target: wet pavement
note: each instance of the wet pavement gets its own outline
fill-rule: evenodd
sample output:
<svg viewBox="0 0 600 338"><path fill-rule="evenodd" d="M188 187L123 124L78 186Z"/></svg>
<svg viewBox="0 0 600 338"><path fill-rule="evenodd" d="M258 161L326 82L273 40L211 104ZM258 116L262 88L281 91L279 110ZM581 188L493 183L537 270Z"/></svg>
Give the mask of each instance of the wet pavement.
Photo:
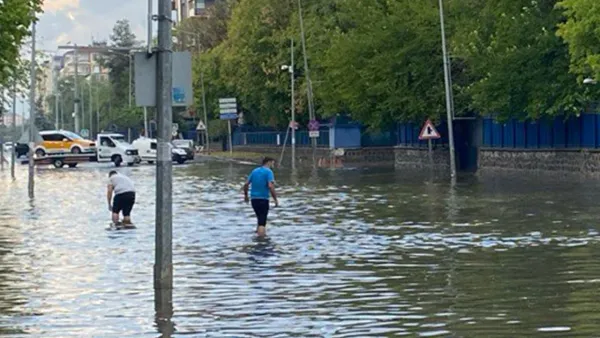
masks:
<svg viewBox="0 0 600 338"><path fill-rule="evenodd" d="M282 206L271 211L268 241L254 239L252 209L243 203L240 188L250 166L213 162L174 167L174 281L172 318L156 319L152 278L154 254L154 167L146 166L119 169L134 178L139 192L133 216L138 229L129 231L107 231L109 216L105 199L106 176L111 166L89 165L74 169L39 169L36 178L36 199L30 202L27 197L26 167L19 167L17 180L13 182L7 169L0 173L0 337L158 337L161 330L174 330L172 337L388 337L399 336L448 337L592 337L600 332L599 290L600 280L598 217L600 210L600 182L517 175L462 177L453 189L444 177L434 177L425 172L379 169L302 171L293 175L284 169L276 172Z"/></svg>

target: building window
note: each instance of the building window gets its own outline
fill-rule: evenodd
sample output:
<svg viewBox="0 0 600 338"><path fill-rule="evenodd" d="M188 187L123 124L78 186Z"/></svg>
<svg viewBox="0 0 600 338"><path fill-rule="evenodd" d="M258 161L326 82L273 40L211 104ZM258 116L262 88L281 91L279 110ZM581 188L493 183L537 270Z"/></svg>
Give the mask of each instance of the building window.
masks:
<svg viewBox="0 0 600 338"><path fill-rule="evenodd" d="M195 3L196 3L195 7L198 11L200 9L204 9L206 8L205 1L206 0L196 0Z"/></svg>

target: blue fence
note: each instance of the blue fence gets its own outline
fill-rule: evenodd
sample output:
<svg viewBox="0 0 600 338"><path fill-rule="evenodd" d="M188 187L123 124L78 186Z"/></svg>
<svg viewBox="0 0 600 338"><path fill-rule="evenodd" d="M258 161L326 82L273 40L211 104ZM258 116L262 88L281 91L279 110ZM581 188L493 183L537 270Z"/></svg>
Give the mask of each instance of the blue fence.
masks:
<svg viewBox="0 0 600 338"><path fill-rule="evenodd" d="M562 116L554 119L546 119L534 121L526 121L510 120L505 123L499 123L490 117L483 120L483 128L482 143L484 147L499 148L542 149L581 148L600 148L600 119L597 114L582 114L578 117L574 116L565 120Z"/></svg>
<svg viewBox="0 0 600 338"><path fill-rule="evenodd" d="M291 135L288 134L287 142L286 139L286 131L266 131L256 132L252 131L248 132L242 131L233 133L233 142L234 146L251 145L257 145L280 146L286 142L286 144L291 144ZM309 147L312 145L308 131L296 131L296 145L299 147ZM320 131L320 135L317 139L317 145L321 147L329 147L329 130L324 128Z"/></svg>

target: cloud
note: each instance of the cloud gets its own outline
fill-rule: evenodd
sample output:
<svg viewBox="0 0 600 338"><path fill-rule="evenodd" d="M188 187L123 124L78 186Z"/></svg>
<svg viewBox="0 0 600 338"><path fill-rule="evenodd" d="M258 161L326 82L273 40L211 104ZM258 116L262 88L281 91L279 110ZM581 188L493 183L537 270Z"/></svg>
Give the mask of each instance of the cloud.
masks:
<svg viewBox="0 0 600 338"><path fill-rule="evenodd" d="M70 41L69 36L68 34L63 32L63 33L60 34L55 40L56 45L62 45L66 44Z"/></svg>
<svg viewBox="0 0 600 338"><path fill-rule="evenodd" d="M54 13L65 10L71 10L78 9L80 5L80 4L79 0L45 0L44 3L43 7L45 12L49 12Z"/></svg>
<svg viewBox="0 0 600 338"><path fill-rule="evenodd" d="M68 13L67 11L67 16L71 21L75 21L75 16L73 12L69 11Z"/></svg>

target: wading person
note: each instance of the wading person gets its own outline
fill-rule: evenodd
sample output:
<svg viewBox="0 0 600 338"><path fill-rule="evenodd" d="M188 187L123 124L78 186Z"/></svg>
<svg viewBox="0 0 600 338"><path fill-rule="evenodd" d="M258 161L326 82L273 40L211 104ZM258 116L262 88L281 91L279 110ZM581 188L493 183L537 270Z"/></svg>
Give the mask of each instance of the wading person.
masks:
<svg viewBox="0 0 600 338"><path fill-rule="evenodd" d="M267 216L268 218L270 196L272 196L276 207L279 206L274 184L274 175L272 170L275 160L271 158L267 157L262 161L262 166L255 169L251 172L246 183L244 184L243 189L246 204L250 201L257 218L257 227L256 231L258 236L265 236L266 232ZM250 188L250 197L248 194Z"/></svg>
<svg viewBox="0 0 600 338"><path fill-rule="evenodd" d="M119 219L119 214L122 213L123 217L123 225L131 225L130 214L135 203L135 188L132 180L128 177L113 170L109 174L109 182L107 186L107 200L109 209L112 213L112 222L116 225L120 224ZM113 198L113 193L114 195L114 201Z"/></svg>

